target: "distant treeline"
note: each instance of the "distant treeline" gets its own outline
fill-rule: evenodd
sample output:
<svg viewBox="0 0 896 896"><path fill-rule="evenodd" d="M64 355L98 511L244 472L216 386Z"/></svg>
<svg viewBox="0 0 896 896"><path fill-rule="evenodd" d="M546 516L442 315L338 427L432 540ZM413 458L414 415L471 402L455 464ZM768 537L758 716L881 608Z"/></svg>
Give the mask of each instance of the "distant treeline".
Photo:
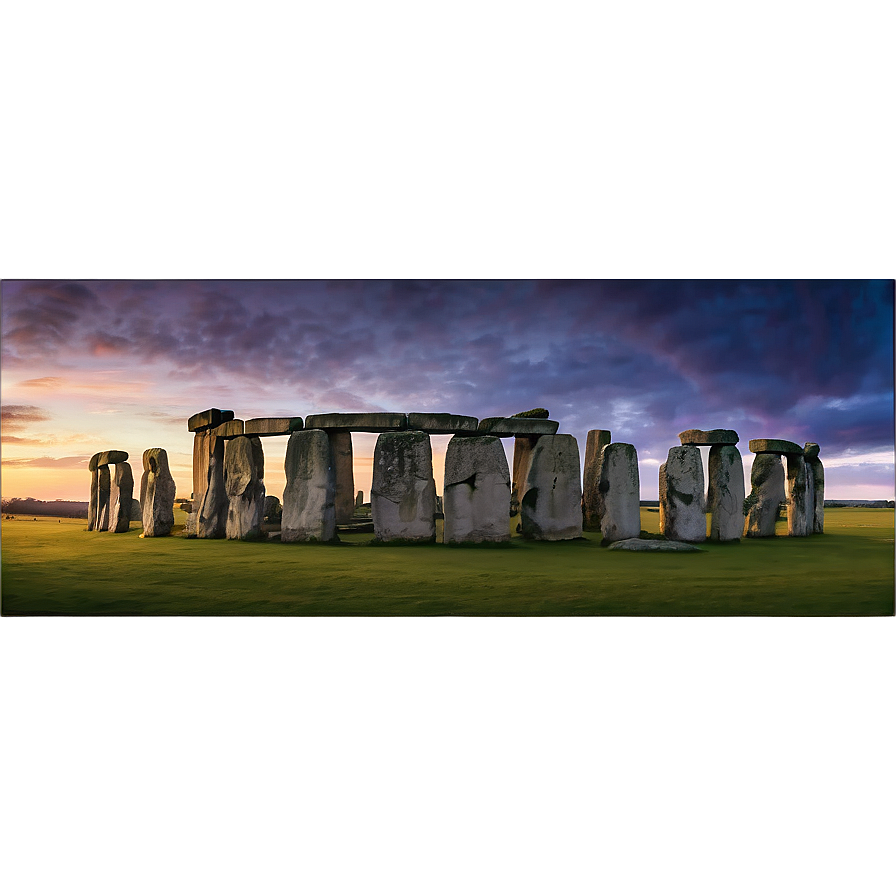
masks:
<svg viewBox="0 0 896 896"><path fill-rule="evenodd" d="M2 498L2 514L38 515L86 519L88 514L88 502L70 501L43 501L29 497L25 498Z"/></svg>

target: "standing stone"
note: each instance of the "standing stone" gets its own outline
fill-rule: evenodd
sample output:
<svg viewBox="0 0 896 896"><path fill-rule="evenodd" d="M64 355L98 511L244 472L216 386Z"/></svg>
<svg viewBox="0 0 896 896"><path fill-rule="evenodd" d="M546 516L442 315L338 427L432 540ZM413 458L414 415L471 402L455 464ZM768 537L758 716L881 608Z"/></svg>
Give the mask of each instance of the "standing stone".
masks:
<svg viewBox="0 0 896 896"><path fill-rule="evenodd" d="M444 483L444 543L481 542L509 541L508 511L510 503L510 477L505 453L499 438L489 436L454 436L449 442L446 453Z"/></svg>
<svg viewBox="0 0 896 896"><path fill-rule="evenodd" d="M704 489L704 479L700 449L695 445L688 444L671 448L666 462L660 469L659 500L661 511L661 532L670 540L696 543L706 541L706 519Z"/></svg>
<svg viewBox="0 0 896 896"><path fill-rule="evenodd" d="M626 443L611 443L603 449L599 487L603 497L603 514L601 522L604 544L628 538L640 537L640 484L636 450L633 445Z"/></svg>
<svg viewBox="0 0 896 896"><path fill-rule="evenodd" d="M746 518L744 537L773 537L775 533L775 524L779 506L786 498L784 482L784 470L780 455L763 453L755 455L751 471L751 492L745 502Z"/></svg>
<svg viewBox="0 0 896 896"><path fill-rule="evenodd" d="M590 530L600 530L601 526L602 506L602 494L599 489L601 463L603 450L611 441L611 432L607 430L590 430L587 435L583 482L583 499L582 503L583 517L583 528Z"/></svg>
<svg viewBox="0 0 896 896"><path fill-rule="evenodd" d="M525 489L533 451L540 437L539 435L518 435L514 439L513 471L510 508L510 516L516 516L519 512L522 495Z"/></svg>
<svg viewBox="0 0 896 896"><path fill-rule="evenodd" d="M742 458L737 448L732 445L715 445L710 448L708 469L709 479L707 502L707 509L710 515L710 539L716 541L735 541L741 539L745 521L744 510L745 487Z"/></svg>
<svg viewBox="0 0 896 896"><path fill-rule="evenodd" d="M336 539L336 524L335 501L336 490L335 467L332 451L332 442L323 430L303 430L291 434L287 446L285 463L286 483L283 498L283 509L281 521L281 542L328 542Z"/></svg>
<svg viewBox="0 0 896 896"><path fill-rule="evenodd" d="M356 509L361 508L364 502L363 497L363 491L359 490L356 495L355 501L355 505L354 505Z"/></svg>
<svg viewBox="0 0 896 896"><path fill-rule="evenodd" d="M94 467L91 471L91 478L90 493L88 511L88 518L87 531L93 531L96 527L98 502L99 500L99 473L98 468Z"/></svg>
<svg viewBox="0 0 896 896"><path fill-rule="evenodd" d="M336 494L335 501L336 525L344 525L350 523L354 512L353 452L352 447L352 436L350 432L339 432L335 431L328 433L329 437L335 470Z"/></svg>
<svg viewBox="0 0 896 896"><path fill-rule="evenodd" d="M167 453L163 448L150 448L143 452L143 473L141 481L141 496L140 501L143 513L143 530L142 537L157 537L169 535L174 522L173 504L175 496L176 486L169 469Z"/></svg>
<svg viewBox="0 0 896 896"><path fill-rule="evenodd" d="M131 503L130 520L132 522L140 522L142 525L142 508L139 499L133 498Z"/></svg>
<svg viewBox="0 0 896 896"><path fill-rule="evenodd" d="M817 458L808 462L808 474L813 486L814 508L810 505L807 509L809 513L811 523L808 530L813 534L823 534L824 530L824 470L822 462Z"/></svg>
<svg viewBox="0 0 896 896"><path fill-rule="evenodd" d="M97 531L106 531L109 529L110 517L111 479L108 465L102 465L97 468L98 476L98 494L95 527Z"/></svg>
<svg viewBox="0 0 896 896"><path fill-rule="evenodd" d="M126 462L116 463L110 499L111 515L109 530L116 533L128 532L131 518L134 481L132 470L130 464Z"/></svg>
<svg viewBox="0 0 896 896"><path fill-rule="evenodd" d="M541 436L534 448L521 504L522 533L525 538L548 541L568 540L582 536L582 493L578 444L571 434Z"/></svg>
<svg viewBox="0 0 896 896"><path fill-rule="evenodd" d="M194 439L193 472L193 504L195 516L195 534L200 538L225 538L228 507L228 498L224 482L224 467L225 439L213 430L206 430L195 434Z"/></svg>
<svg viewBox="0 0 896 896"><path fill-rule="evenodd" d="M804 455L787 455L787 473L789 496L787 508L788 537L806 537L810 532L808 517L808 475L807 466ZM812 511L814 516L814 494Z"/></svg>
<svg viewBox="0 0 896 896"><path fill-rule="evenodd" d="M376 541L435 541L435 484L433 479L430 437L421 431L384 432L379 436L375 447L371 496L371 507Z"/></svg>
<svg viewBox="0 0 896 896"><path fill-rule="evenodd" d="M228 499L228 509L226 527L226 538L234 540L254 540L261 536L265 497L264 476L264 456L260 437L242 435L227 441L224 456L224 484Z"/></svg>

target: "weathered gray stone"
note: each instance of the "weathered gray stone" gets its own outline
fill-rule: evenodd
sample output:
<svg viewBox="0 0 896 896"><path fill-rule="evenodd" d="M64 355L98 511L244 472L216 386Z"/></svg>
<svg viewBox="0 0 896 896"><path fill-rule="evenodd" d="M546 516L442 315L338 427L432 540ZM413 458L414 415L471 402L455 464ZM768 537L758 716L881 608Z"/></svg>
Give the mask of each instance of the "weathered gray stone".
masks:
<svg viewBox="0 0 896 896"><path fill-rule="evenodd" d="M559 427L559 422L537 418L513 417L496 417L479 420L478 433L502 437L541 435L552 435L556 433Z"/></svg>
<svg viewBox="0 0 896 896"><path fill-rule="evenodd" d="M356 495L355 502L355 509L359 508L363 505L364 501L364 496L363 491L359 490Z"/></svg>
<svg viewBox="0 0 896 896"><path fill-rule="evenodd" d="M281 542L328 542L336 539L336 522L335 503L336 487L335 468L330 439L323 430L306 430L291 433L287 447L285 464L286 484L283 499L283 512L281 522Z"/></svg>
<svg viewBox="0 0 896 896"><path fill-rule="evenodd" d="M282 506L280 500L277 496L266 494L263 513L263 520L268 521L274 521L278 519L282 516Z"/></svg>
<svg viewBox="0 0 896 896"><path fill-rule="evenodd" d="M444 434L477 433L478 419L474 417L453 415L445 413L409 413L407 417L409 430L425 432L429 434Z"/></svg>
<svg viewBox="0 0 896 896"><path fill-rule="evenodd" d="M525 488L533 450L540 436L517 436L514 442L510 510L510 516L515 516L519 513L520 503Z"/></svg>
<svg viewBox="0 0 896 896"><path fill-rule="evenodd" d="M347 525L354 514L354 499L353 458L352 437L350 432L332 431L328 433L335 472L335 481L336 485L335 502L336 525Z"/></svg>
<svg viewBox="0 0 896 896"><path fill-rule="evenodd" d="M590 530L600 530L601 526L602 506L602 494L599 489L601 464L603 448L611 442L611 432L607 430L590 430L587 435L583 481L583 499L582 503L583 517L583 528Z"/></svg>
<svg viewBox="0 0 896 896"><path fill-rule="evenodd" d="M803 452L807 461L813 460L818 458L821 449L817 443L805 442Z"/></svg>
<svg viewBox="0 0 896 896"><path fill-rule="evenodd" d="M788 537L804 537L811 533L808 512L808 484L807 465L804 457L801 452L799 455L789 454L786 458L786 462L789 495L787 507ZM814 493L812 503L812 511L814 517Z"/></svg>
<svg viewBox="0 0 896 896"><path fill-rule="evenodd" d="M189 417L188 428L190 432L196 432L219 426L220 424L234 419L234 412L230 410L223 410L212 408Z"/></svg>
<svg viewBox="0 0 896 896"><path fill-rule="evenodd" d="M132 498L130 517L131 522L142 522L142 510L140 502L138 498Z"/></svg>
<svg viewBox="0 0 896 896"><path fill-rule="evenodd" d="M710 539L716 541L735 541L741 538L745 522L744 508L745 490L743 466L741 454L734 445L714 445L709 451L707 510L710 515Z"/></svg>
<svg viewBox="0 0 896 896"><path fill-rule="evenodd" d="M429 436L425 433L409 431L405 432L387 432L380 435L375 446L371 503L371 509L376 540L385 542L397 540L406 541L433 541L435 537L435 485L432 473L432 456Z"/></svg>
<svg viewBox="0 0 896 896"><path fill-rule="evenodd" d="M708 446L725 445L736 445L739 440L738 434L734 430L718 429L706 431L691 429L678 434L682 445Z"/></svg>
<svg viewBox="0 0 896 896"><path fill-rule="evenodd" d="M334 413L308 416L305 421L305 429L343 430L351 432L363 432L380 433L390 431L402 431L407 429L407 418L405 414L389 413Z"/></svg>
<svg viewBox="0 0 896 896"><path fill-rule="evenodd" d="M450 440L446 451L444 483L444 543L482 542L509 541L508 510L510 503L510 479L506 456L499 438L488 436L455 436Z"/></svg>
<svg viewBox="0 0 896 896"><path fill-rule="evenodd" d="M706 541L706 522L703 469L699 447L689 444L670 448L666 462L660 467L659 487L660 519L661 531L668 539L695 543Z"/></svg>
<svg viewBox="0 0 896 896"><path fill-rule="evenodd" d="M302 417L283 417L275 418L267 417L250 419L245 422L245 435L272 436L288 435L296 431L301 431L305 425Z"/></svg>
<svg viewBox="0 0 896 896"><path fill-rule="evenodd" d="M99 474L98 470L95 466L90 469L91 477L90 493L89 497L87 530L92 531L96 529L98 503L99 501Z"/></svg>
<svg viewBox="0 0 896 896"><path fill-rule="evenodd" d="M814 509L810 504L809 511L811 520L810 533L815 534L822 534L824 530L824 470L822 462L816 458L808 463L808 474L812 482Z"/></svg>
<svg viewBox="0 0 896 896"><path fill-rule="evenodd" d="M110 518L109 531L119 533L128 531L131 517L133 498L134 479L131 467L127 462L120 462L115 464L115 473L113 477L110 498L111 514Z"/></svg>
<svg viewBox="0 0 896 896"><path fill-rule="evenodd" d="M641 531L640 520L640 483L636 449L630 443L611 443L603 448L599 488L603 496L603 512L601 527L604 543L639 537Z"/></svg>
<svg viewBox="0 0 896 896"><path fill-rule="evenodd" d="M150 448L143 452L143 473L141 481L141 495L140 499L143 515L143 532L141 537L159 537L169 535L174 523L174 513L173 509L176 487L170 472L166 450L161 448Z"/></svg>
<svg viewBox="0 0 896 896"><path fill-rule="evenodd" d="M119 450L110 450L97 453L89 460L89 470L93 471L101 467L124 462L128 460L128 452Z"/></svg>
<svg viewBox="0 0 896 896"><path fill-rule="evenodd" d="M705 549L698 548L693 544L675 541L634 538L630 538L615 542L609 545L609 550L620 550L646 552L705 552Z"/></svg>
<svg viewBox="0 0 896 896"><path fill-rule="evenodd" d="M225 538L228 508L229 502L224 482L224 462L225 440L216 434L216 430L206 429L195 434L194 439L193 470L193 500L195 519L194 526L196 536L200 538Z"/></svg>
<svg viewBox="0 0 896 896"><path fill-rule="evenodd" d="M784 468L780 455L771 453L757 453L751 468L751 492L745 502L745 507L747 511L744 532L744 537L774 537L775 527L779 505L786 500Z"/></svg>
<svg viewBox="0 0 896 896"><path fill-rule="evenodd" d="M783 454L803 454L803 448L796 444L787 440L773 439L755 439L749 441L749 450L754 453L758 454L762 453Z"/></svg>
<svg viewBox="0 0 896 896"><path fill-rule="evenodd" d="M261 526L263 518L265 494L264 480L264 456L261 441L257 436L242 435L227 441L224 453L224 483L229 502L226 527L226 538L234 540L257 540L261 535Z"/></svg>
<svg viewBox="0 0 896 896"><path fill-rule="evenodd" d="M111 484L110 471L108 465L102 465L97 467L98 477L98 494L95 529L98 531L107 531L110 523L111 509L110 505L111 495Z"/></svg>
<svg viewBox="0 0 896 896"><path fill-rule="evenodd" d="M577 442L571 434L542 436L535 445L520 508L522 533L525 538L548 541L568 540L582 536L582 492L580 474L580 458Z"/></svg>
<svg viewBox="0 0 896 896"><path fill-rule="evenodd" d="M245 422L240 419L234 419L222 423L213 429L215 435L221 438L232 438L244 434Z"/></svg>

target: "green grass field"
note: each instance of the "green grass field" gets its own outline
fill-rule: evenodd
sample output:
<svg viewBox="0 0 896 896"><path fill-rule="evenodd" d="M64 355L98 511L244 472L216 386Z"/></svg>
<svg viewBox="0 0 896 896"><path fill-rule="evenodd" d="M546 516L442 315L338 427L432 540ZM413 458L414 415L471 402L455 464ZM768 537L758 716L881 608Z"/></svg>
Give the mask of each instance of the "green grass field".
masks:
<svg viewBox="0 0 896 896"><path fill-rule="evenodd" d="M176 536L142 540L138 523L124 534L86 532L84 520L16 518L2 523L2 613L6 615L742 615L886 615L894 613L894 511L846 508L826 510L826 534L801 539L779 538L704 545L705 554L651 554L611 551L599 547L600 534L586 533L585 539L560 543L530 543L517 537L504 547L450 547L439 544L407 547L372 546L370 534L345 536L338 546L196 540ZM658 532L658 514L642 509L642 528ZM184 516L177 510L175 534L182 528Z"/></svg>

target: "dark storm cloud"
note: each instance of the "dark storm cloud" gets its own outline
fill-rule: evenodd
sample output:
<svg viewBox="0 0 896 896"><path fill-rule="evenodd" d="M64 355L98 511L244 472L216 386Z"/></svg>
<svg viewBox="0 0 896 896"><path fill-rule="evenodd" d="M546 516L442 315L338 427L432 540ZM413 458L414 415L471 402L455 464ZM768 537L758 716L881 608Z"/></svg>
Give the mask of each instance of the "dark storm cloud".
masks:
<svg viewBox="0 0 896 896"><path fill-rule="evenodd" d="M642 281L259 281L152 282L4 285L3 338L18 357L66 343L66 356L118 355L127 363L162 362L176 376L201 387L207 376L236 388L264 386L284 410L440 410L482 416L513 413L536 406L546 406L566 430L583 439L588 428L612 428L615 440L630 441L654 456L662 456L683 428L730 427L746 439L766 436L818 441L828 454L851 447L873 449L892 444L893 287L887 282Z"/></svg>

